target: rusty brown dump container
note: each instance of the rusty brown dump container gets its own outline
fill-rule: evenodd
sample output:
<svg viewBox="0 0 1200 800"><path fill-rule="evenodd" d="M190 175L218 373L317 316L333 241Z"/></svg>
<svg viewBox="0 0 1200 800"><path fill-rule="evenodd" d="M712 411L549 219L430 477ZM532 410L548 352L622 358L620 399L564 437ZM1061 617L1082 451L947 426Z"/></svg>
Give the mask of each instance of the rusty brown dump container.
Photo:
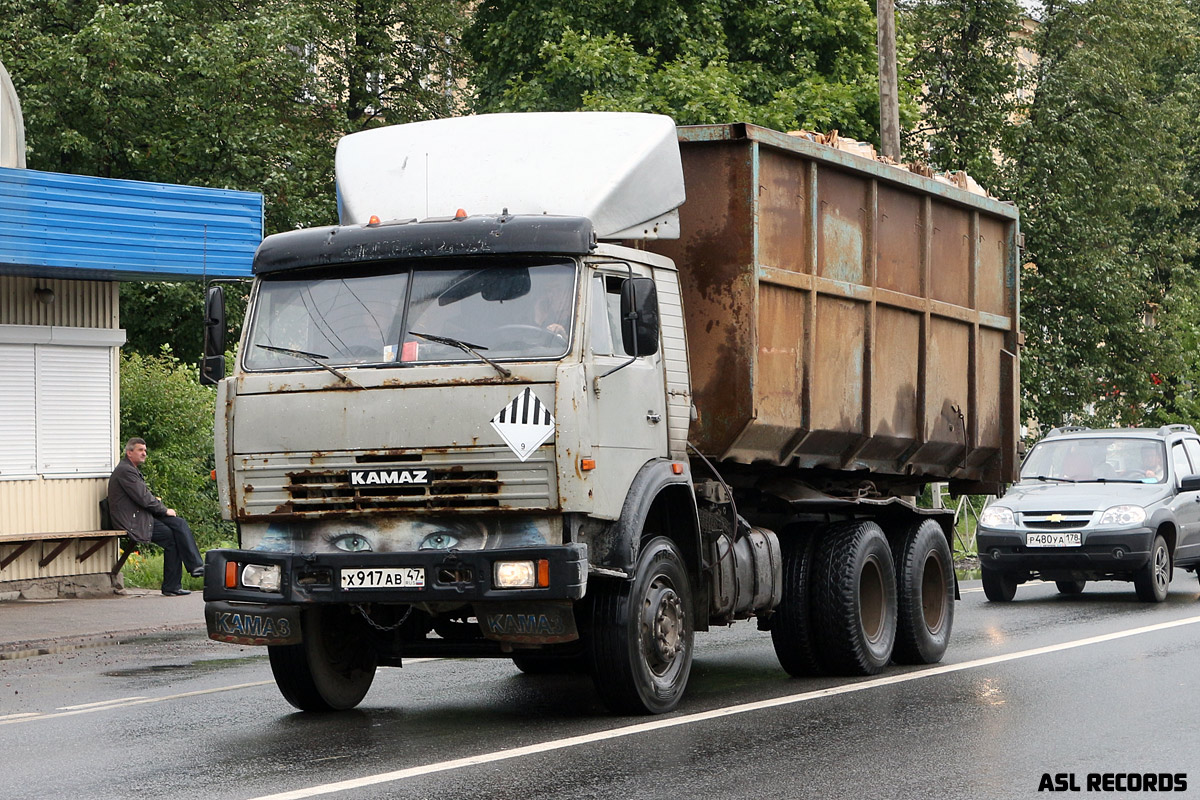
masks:
<svg viewBox="0 0 1200 800"><path fill-rule="evenodd" d="M690 430L691 442L710 457L728 461L832 470L854 477L912 476L949 482L960 491L994 491L1015 477L1018 403L1018 215L1014 206L891 166L771 130L741 124L680 128L687 199L681 210L681 239L650 244L678 264L684 302L695 405L699 413Z"/></svg>

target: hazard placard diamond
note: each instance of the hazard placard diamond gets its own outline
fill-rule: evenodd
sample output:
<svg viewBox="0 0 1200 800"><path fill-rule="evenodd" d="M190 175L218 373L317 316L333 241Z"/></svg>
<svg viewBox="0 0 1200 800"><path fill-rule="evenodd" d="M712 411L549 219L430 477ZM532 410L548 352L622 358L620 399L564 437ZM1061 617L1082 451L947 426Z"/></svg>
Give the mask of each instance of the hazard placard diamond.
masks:
<svg viewBox="0 0 1200 800"><path fill-rule="evenodd" d="M523 462L540 446L553 435L555 428L555 420L549 408L534 393L527 387L492 418L491 424L518 458Z"/></svg>

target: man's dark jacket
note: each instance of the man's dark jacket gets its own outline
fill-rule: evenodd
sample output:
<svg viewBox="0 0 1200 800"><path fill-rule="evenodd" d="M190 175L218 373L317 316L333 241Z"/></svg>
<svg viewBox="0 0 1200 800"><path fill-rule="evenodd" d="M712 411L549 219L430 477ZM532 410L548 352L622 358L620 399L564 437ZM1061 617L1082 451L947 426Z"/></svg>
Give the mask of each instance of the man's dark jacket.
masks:
<svg viewBox="0 0 1200 800"><path fill-rule="evenodd" d="M155 517L167 517L167 507L151 493L140 470L123 456L110 477L108 487L109 514L113 522L127 531L134 540L142 543L150 541Z"/></svg>

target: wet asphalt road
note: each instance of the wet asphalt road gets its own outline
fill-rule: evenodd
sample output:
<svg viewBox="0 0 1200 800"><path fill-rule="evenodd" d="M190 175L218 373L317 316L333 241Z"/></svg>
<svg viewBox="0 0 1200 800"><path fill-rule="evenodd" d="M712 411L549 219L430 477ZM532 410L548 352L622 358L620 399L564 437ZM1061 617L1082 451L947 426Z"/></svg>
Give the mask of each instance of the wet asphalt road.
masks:
<svg viewBox="0 0 1200 800"><path fill-rule="evenodd" d="M0 798L260 798L268 796L358 798L1028 798L1049 796L1038 790L1044 773L1071 775L1084 797L1144 797L1148 793L1086 792L1088 774L1148 774L1186 775L1187 789L1167 796L1200 798L1200 585L1192 574L1177 573L1167 603L1151 606L1135 601L1131 584L1092 583L1080 597L1060 597L1052 585L1021 586L1014 604L987 604L976 582L964 583L950 652L938 667L891 668L875 679L789 679L777 665L769 638L747 623L697 636L697 658L688 694L679 711L660 718L621 718L606 714L583 676L524 677L508 661L432 660L381 671L362 706L350 713L322 716L295 714L274 688L264 651L178 636L0 663Z"/></svg>

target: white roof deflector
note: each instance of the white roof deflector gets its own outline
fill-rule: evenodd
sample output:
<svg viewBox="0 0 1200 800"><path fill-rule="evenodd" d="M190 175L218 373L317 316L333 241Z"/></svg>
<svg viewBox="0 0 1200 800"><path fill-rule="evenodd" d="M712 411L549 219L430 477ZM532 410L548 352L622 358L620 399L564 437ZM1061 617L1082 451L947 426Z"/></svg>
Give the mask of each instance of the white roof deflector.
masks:
<svg viewBox="0 0 1200 800"><path fill-rule="evenodd" d="M579 216L591 219L599 239L678 238L678 208L684 201L684 186L675 125L668 116L637 113L565 112L501 114L449 118L374 129L346 136L338 144L336 162L339 213L342 224L363 224L374 214L382 220L453 217L460 208L470 214L545 214Z"/></svg>

